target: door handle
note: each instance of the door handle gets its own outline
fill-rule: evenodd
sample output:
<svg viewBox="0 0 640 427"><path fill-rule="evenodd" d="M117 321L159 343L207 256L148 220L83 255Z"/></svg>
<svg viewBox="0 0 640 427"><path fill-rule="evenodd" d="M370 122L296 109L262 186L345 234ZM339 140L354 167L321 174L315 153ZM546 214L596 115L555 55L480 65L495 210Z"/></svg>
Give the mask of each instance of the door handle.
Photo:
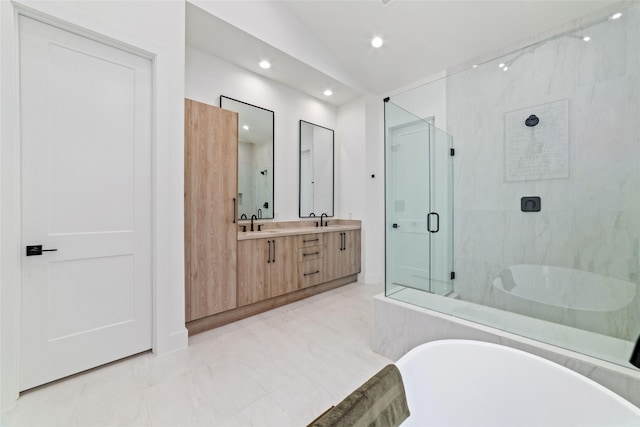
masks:
<svg viewBox="0 0 640 427"><path fill-rule="evenodd" d="M29 245L27 246L26 247L26 256L31 256L42 255L42 252L53 252L58 250L56 249L42 249L42 245Z"/></svg>
<svg viewBox="0 0 640 427"><path fill-rule="evenodd" d="M436 212L429 212L427 218L427 230L432 233L438 233L440 228L439 223L439 214ZM435 215L436 219L436 229L434 230L431 229L431 223L430 219L432 215Z"/></svg>
<svg viewBox="0 0 640 427"><path fill-rule="evenodd" d="M233 224L237 223L236 222L236 216L237 218L236 209L236 198L234 198L232 199L233 203Z"/></svg>

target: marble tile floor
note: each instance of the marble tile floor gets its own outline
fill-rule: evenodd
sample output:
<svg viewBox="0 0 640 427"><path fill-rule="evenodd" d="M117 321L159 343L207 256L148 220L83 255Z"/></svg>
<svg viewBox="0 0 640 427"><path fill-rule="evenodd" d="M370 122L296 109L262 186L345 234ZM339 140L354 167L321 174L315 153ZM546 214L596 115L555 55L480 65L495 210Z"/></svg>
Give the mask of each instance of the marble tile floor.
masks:
<svg viewBox="0 0 640 427"><path fill-rule="evenodd" d="M14 409L0 415L0 425L4 427L23 426L181 426L304 426L332 405L338 402L391 361L371 351L373 295L383 291L382 285L355 283L191 337L187 349L159 357L145 353L23 393Z"/></svg>

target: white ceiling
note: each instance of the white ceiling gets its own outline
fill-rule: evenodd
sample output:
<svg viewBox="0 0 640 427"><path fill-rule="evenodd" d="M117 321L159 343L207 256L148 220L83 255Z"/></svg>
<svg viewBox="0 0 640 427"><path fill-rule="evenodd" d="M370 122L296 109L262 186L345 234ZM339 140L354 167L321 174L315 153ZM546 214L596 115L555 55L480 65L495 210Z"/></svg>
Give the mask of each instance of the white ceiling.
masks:
<svg viewBox="0 0 640 427"><path fill-rule="evenodd" d="M187 43L255 72L281 82L335 105L339 105L364 93L383 95L421 80L506 48L616 4L616 0L526 1L513 0L491 1L482 0L466 1L411 1L395 0L384 6L380 0L338 1L299 0L295 1L209 1L193 0L187 8ZM386 42L378 50L370 46L370 39L375 35L381 35ZM270 70L260 70L256 62L268 57L274 65ZM325 88L332 88L334 95L328 99L321 94Z"/></svg>

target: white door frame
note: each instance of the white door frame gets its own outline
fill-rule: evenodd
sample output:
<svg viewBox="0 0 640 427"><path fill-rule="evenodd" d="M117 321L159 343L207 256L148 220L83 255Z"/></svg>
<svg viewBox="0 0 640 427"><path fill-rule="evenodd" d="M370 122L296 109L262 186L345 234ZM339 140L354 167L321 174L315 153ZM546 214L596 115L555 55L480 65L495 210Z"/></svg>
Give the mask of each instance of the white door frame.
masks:
<svg viewBox="0 0 640 427"><path fill-rule="evenodd" d="M110 26L104 22L59 9L55 4L38 4L39 11L10 1L0 1L1 46L0 61L0 254L0 397L0 411L12 409L18 397L19 330L20 269L22 252L20 237L20 126L18 48L18 15L24 15L81 35L128 51L151 60L153 72L152 203L153 241L152 245L153 315L153 353L160 354L186 347L188 334L184 324L184 312L176 314L176 294L182 297L181 306L184 311L184 282L177 282L176 277L184 278L184 260L175 261L176 253L183 253L182 242L176 242L176 231L172 229L177 204L182 204L182 196L173 199L169 191L177 176L183 173L182 168L172 175L168 172L176 169L172 162L170 117L172 113L169 56L165 49L147 40ZM181 325L174 319L182 319Z"/></svg>

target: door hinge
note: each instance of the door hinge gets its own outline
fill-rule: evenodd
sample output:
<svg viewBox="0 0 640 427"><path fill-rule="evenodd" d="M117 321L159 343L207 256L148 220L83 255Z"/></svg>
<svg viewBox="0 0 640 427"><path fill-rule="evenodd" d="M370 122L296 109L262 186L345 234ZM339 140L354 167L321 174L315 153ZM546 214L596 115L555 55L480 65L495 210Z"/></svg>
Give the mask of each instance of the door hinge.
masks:
<svg viewBox="0 0 640 427"><path fill-rule="evenodd" d="M455 279L455 272L452 271L450 274L450 279L453 280Z"/></svg>
<svg viewBox="0 0 640 427"><path fill-rule="evenodd" d="M455 156L455 150L456 149L452 148L450 150L450 156Z"/></svg>

